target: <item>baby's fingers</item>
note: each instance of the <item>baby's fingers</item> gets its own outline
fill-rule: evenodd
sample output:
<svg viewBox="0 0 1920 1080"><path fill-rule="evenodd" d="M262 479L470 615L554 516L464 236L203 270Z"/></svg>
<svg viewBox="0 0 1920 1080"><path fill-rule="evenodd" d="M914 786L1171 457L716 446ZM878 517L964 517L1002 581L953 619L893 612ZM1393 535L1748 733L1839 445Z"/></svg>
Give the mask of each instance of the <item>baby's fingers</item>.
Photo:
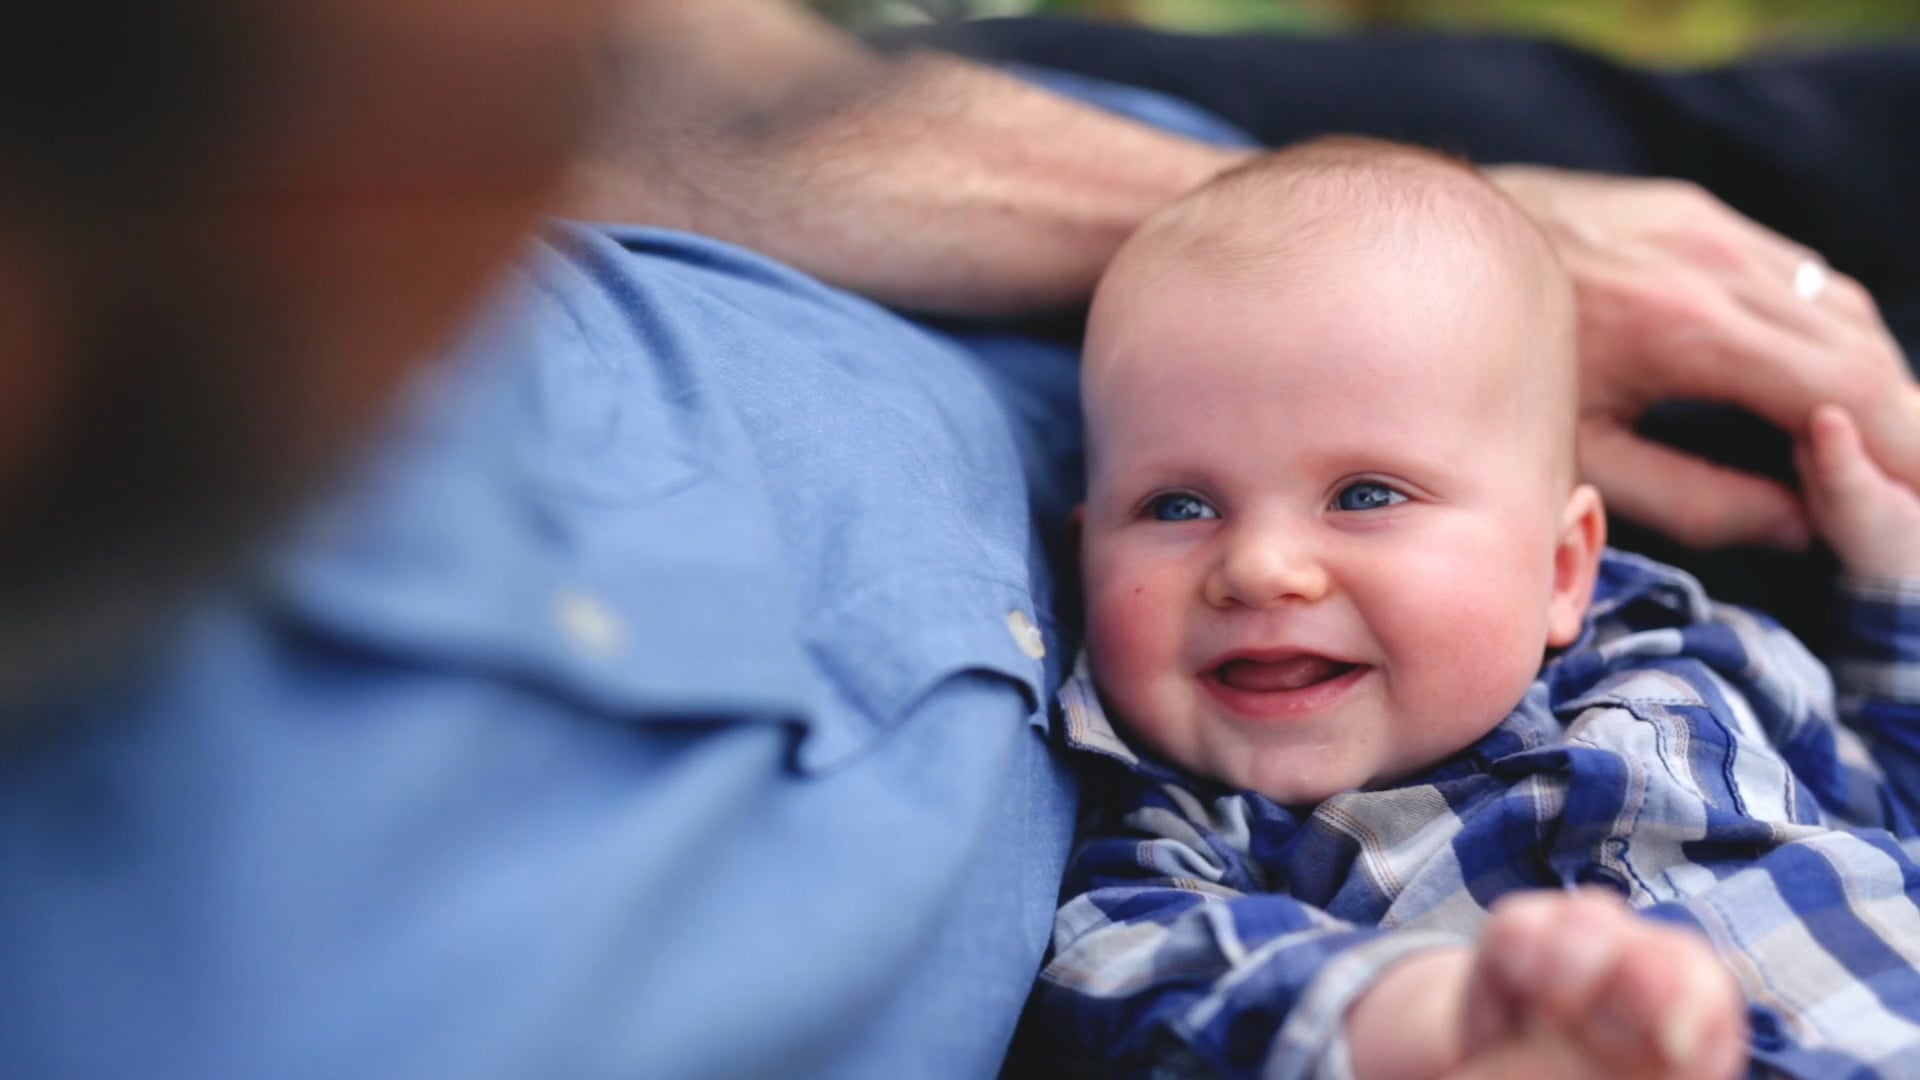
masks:
<svg viewBox="0 0 1920 1080"><path fill-rule="evenodd" d="M1745 1059L1745 1006L1737 986L1707 944L1679 929L1641 923L1630 930L1612 974L1595 996L1589 1012L1575 1021L1582 1040L1598 1054L1611 1056L1619 1067L1636 1075L1708 1080L1725 1080L1738 1074Z"/></svg>
<svg viewBox="0 0 1920 1080"><path fill-rule="evenodd" d="M1632 916L1616 897L1584 890L1568 893L1542 891L1517 894L1503 899L1492 908L1492 917L1482 933L1482 948L1509 992L1552 1023L1563 1024L1586 1011L1615 966Z"/></svg>
<svg viewBox="0 0 1920 1080"><path fill-rule="evenodd" d="M1570 893L1536 893L1509 898L1496 905L1481 938L1492 976L1532 1016L1514 1025L1523 1031L1554 1030L1600 1074L1686 1080L1725 1080L1737 1074L1745 1056L1745 1007L1737 985L1704 940L1684 931L1644 921L1613 896L1582 891ZM1488 1043L1487 1032L1469 1032L1469 1047Z"/></svg>
<svg viewBox="0 0 1920 1080"><path fill-rule="evenodd" d="M1857 426L1847 411L1827 403L1816 408L1809 419L1807 440L1800 454L1800 463L1810 499L1818 509L1827 509L1874 497L1888 481L1866 455Z"/></svg>
<svg viewBox="0 0 1920 1080"><path fill-rule="evenodd" d="M1867 453L1857 422L1842 408L1829 404L1817 407L1809 418L1806 437L1796 449L1796 462L1802 477L1809 516L1850 573L1868 576L1896 577L1920 574L1920 499L1909 487L1890 478Z"/></svg>

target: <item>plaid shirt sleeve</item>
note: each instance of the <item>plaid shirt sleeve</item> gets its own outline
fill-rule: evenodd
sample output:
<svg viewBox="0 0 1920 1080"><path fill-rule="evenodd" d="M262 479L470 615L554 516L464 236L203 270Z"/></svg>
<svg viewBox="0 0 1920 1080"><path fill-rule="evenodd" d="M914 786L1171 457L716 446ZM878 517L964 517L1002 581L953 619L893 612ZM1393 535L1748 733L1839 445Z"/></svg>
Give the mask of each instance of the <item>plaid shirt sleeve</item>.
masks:
<svg viewBox="0 0 1920 1080"><path fill-rule="evenodd" d="M1417 951L1464 941L1456 935L1355 926L1281 893L1242 891L1229 882L1235 876L1187 821L1165 806L1141 805L1128 832L1094 839L1082 849L1079 869L1096 882L1064 905L1056 924L1054 958L1041 977L1042 1006L1055 1022L1069 1025L1077 1046L1110 1073L1350 1077L1343 1019L1348 1007L1385 967Z"/></svg>
<svg viewBox="0 0 1920 1080"><path fill-rule="evenodd" d="M1915 673L1920 591L1881 585L1868 592L1848 586L1846 647L1831 672L1776 622L1760 614L1708 601L1690 578L1656 564L1616 555L1608 560L1616 589L1599 601L1593 641L1546 674L1568 727L1556 750L1575 765L1570 802L1557 817L1552 858L1612 882L1646 916L1694 927L1711 941L1748 998L1754 1062L1770 1074L1803 1077L1920 1075L1920 836L1904 762L1887 750L1915 713L1891 692ZM1662 617L1649 617L1647 598L1662 587L1695 594ZM1834 694L1835 677L1852 691L1843 705Z"/></svg>
<svg viewBox="0 0 1920 1080"><path fill-rule="evenodd" d="M1920 817L1920 580L1842 578L1837 601L1838 628L1830 666L1837 686L1839 718L1860 735L1884 776L1890 797L1898 801L1910 820Z"/></svg>
<svg viewBox="0 0 1920 1080"><path fill-rule="evenodd" d="M1898 703L1873 694L1861 709L1837 706L1829 670L1771 618L1703 600L1690 618L1659 629L1626 617L1606 627L1612 633L1561 675L1591 664L1596 673L1588 693L1561 704L1571 721L1558 750L1573 761L1572 802L1559 814L1551 858L1586 867L1589 880L1610 880L1646 916L1692 927L1707 936L1740 984L1749 1005L1753 1060L1768 1076L1920 1076L1920 847L1911 804L1868 726L1897 718ZM1919 660L1911 634L1901 643L1872 628L1915 625L1916 608L1882 596L1859 608L1853 636L1874 633L1883 674Z"/></svg>

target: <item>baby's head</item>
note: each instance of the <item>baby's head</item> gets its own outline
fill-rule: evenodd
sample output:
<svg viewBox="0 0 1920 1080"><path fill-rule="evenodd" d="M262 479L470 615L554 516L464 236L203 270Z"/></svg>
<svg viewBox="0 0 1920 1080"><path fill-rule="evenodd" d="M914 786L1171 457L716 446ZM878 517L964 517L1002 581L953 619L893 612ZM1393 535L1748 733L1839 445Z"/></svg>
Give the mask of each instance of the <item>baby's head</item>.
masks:
<svg viewBox="0 0 1920 1080"><path fill-rule="evenodd" d="M1081 535L1091 661L1104 698L1127 731L1185 769L1295 805L1405 777L1465 747L1495 727L1521 699L1549 648L1571 643L1583 620L1605 531L1598 495L1575 479L1576 362L1571 288L1548 243L1516 206L1468 167L1425 151L1347 138L1309 144L1243 165L1161 213L1125 245L1100 285L1092 311L1083 379L1090 466Z"/></svg>

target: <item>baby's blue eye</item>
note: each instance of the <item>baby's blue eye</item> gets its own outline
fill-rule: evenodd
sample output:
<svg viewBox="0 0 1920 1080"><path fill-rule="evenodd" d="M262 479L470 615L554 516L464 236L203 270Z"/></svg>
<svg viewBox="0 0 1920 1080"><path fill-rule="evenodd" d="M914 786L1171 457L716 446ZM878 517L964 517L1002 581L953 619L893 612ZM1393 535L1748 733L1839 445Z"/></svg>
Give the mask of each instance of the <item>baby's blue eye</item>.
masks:
<svg viewBox="0 0 1920 1080"><path fill-rule="evenodd" d="M1407 496L1383 484L1375 482L1359 482L1350 485L1341 490L1336 497L1336 505L1341 511L1364 511L1381 509L1407 500Z"/></svg>
<svg viewBox="0 0 1920 1080"><path fill-rule="evenodd" d="M1176 522L1217 518L1218 512L1196 496L1180 493L1157 496L1149 505L1148 511L1156 521Z"/></svg>

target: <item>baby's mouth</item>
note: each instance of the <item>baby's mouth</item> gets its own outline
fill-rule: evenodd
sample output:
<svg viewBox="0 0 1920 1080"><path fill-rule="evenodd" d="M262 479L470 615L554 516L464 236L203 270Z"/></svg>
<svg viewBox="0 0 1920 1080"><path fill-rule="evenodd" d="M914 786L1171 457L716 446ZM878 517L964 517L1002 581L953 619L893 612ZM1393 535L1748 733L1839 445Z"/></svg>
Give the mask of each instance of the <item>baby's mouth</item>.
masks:
<svg viewBox="0 0 1920 1080"><path fill-rule="evenodd" d="M1299 654L1275 660L1266 661L1241 658L1227 661L1213 669L1212 676L1224 685L1241 691L1270 693L1298 690L1340 677L1355 669L1358 665L1309 654Z"/></svg>

